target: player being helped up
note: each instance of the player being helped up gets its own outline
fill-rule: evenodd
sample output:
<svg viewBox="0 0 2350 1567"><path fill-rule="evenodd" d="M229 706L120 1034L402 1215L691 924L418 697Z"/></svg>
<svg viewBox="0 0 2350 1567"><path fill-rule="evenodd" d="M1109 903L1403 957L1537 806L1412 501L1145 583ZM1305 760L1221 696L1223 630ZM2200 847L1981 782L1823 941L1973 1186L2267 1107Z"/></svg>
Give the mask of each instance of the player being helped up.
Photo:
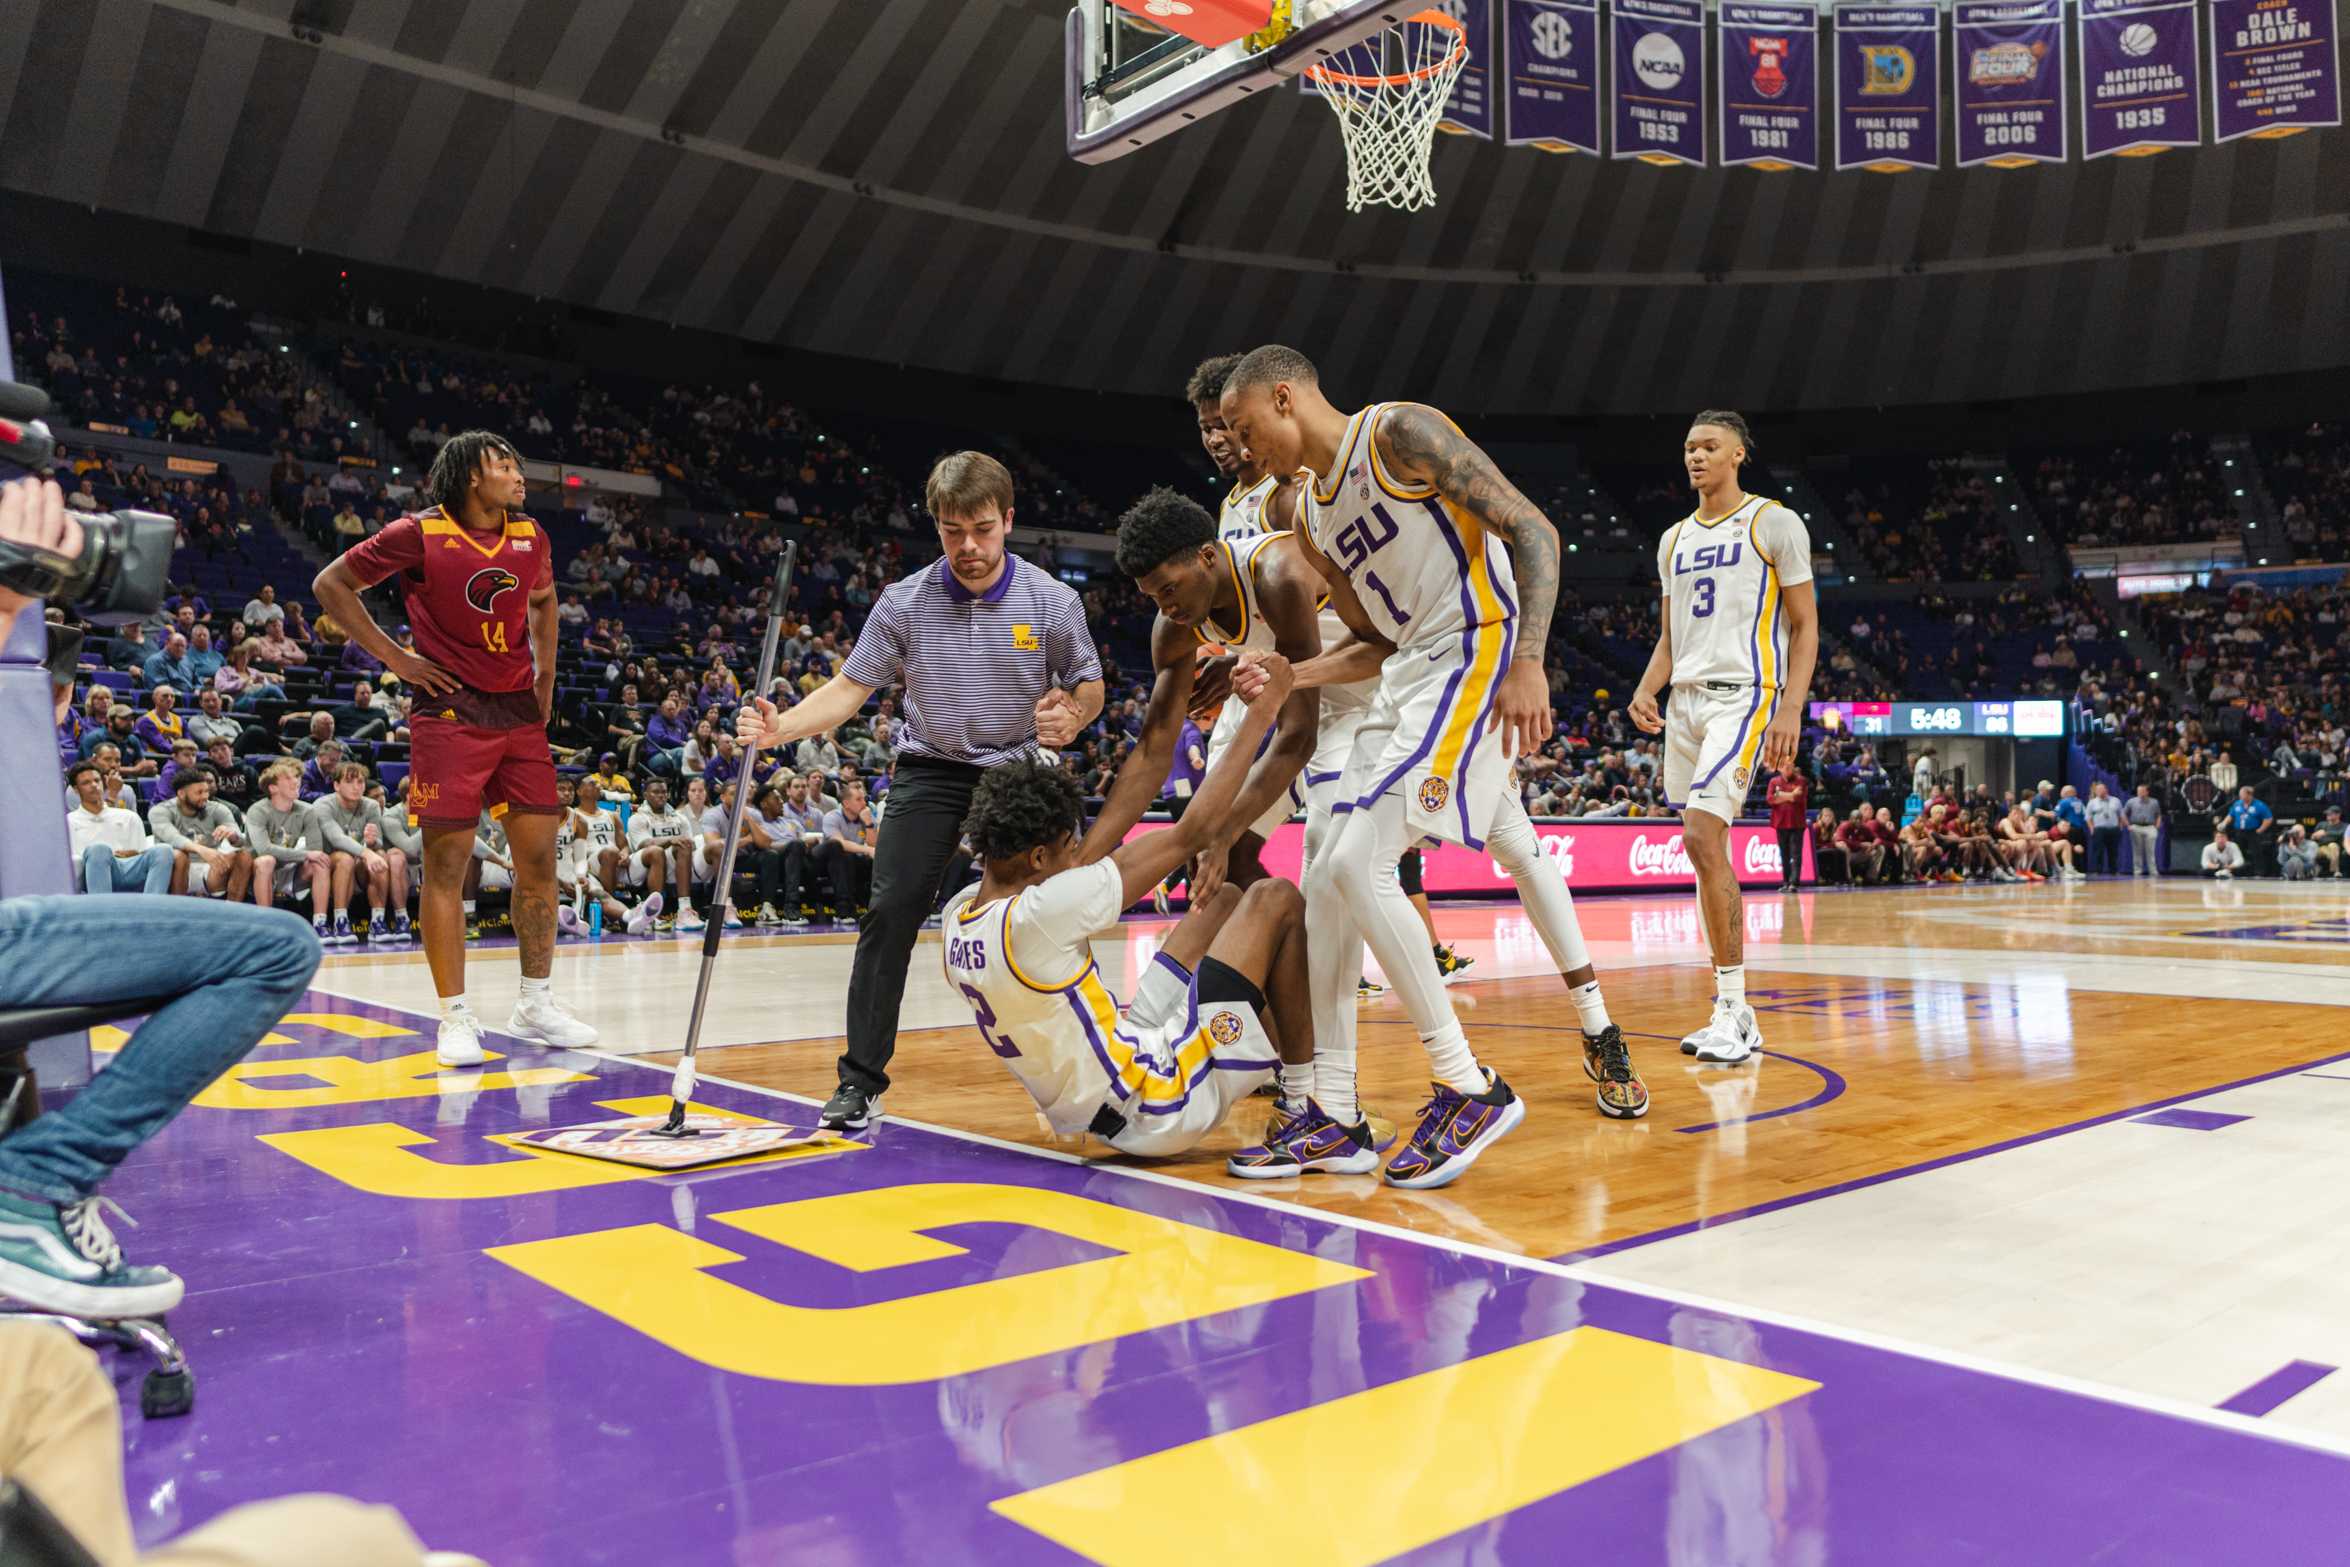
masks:
<svg viewBox="0 0 2350 1567"><path fill-rule="evenodd" d="M944 920L946 978L971 1005L982 1037L1026 1087L1058 1135L1093 1134L1120 1152L1149 1157L1176 1156L1196 1146L1270 1077L1277 1086L1278 1108L1262 1144L1233 1154L1226 1168L1244 1178L1272 1178L1309 1172L1369 1173L1379 1159L1366 1131L1335 1123L1309 1098L1313 1054L1303 897L1292 883L1268 879L1201 900L1173 930L1124 1011L1099 977L1089 939L1206 845L1224 818L1292 684L1290 667L1277 654L1250 652L1266 671L1236 741L1215 761L1184 819L1088 861L1082 857L1083 801L1077 781L1048 760L996 766L980 782L964 828L986 872L976 889L949 909Z"/></svg>

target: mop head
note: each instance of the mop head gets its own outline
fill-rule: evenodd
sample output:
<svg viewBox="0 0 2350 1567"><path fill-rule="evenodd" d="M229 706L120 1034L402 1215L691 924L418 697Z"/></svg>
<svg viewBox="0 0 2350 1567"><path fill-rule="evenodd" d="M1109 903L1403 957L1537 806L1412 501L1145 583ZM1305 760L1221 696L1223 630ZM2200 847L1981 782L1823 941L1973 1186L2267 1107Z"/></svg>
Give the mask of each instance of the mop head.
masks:
<svg viewBox="0 0 2350 1567"><path fill-rule="evenodd" d="M719 1114L689 1113L684 1123L689 1136L660 1135L668 1119L663 1115L646 1115L536 1130L506 1138L511 1144L606 1160L648 1169L681 1170L727 1161L779 1155L812 1156L862 1146L819 1129L804 1129Z"/></svg>

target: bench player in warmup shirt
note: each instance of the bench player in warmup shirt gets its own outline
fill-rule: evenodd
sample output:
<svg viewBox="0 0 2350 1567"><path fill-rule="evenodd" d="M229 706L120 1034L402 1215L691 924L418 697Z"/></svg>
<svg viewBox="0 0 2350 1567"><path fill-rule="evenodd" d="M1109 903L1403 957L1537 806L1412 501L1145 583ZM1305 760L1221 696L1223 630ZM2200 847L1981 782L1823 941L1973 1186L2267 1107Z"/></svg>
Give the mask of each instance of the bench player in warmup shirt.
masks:
<svg viewBox="0 0 2350 1567"><path fill-rule="evenodd" d="M1523 1101L1476 1057L1449 1000L1423 926L1396 877L1404 848L1430 837L1488 851L1518 886L1523 905L1565 979L1582 1025L1585 1064L1602 1114L1627 1119L1645 1114L1649 1097L1606 1010L1565 882L1549 862L1516 794L1508 758L1546 739L1552 722L1542 660L1558 589L1557 532L1447 418L1415 403L1377 403L1348 416L1326 400L1313 364L1296 350L1271 344L1250 352L1228 380L1222 408L1234 433L1269 466L1312 469L1300 542L1354 639L1296 672L1299 684L1379 682L1334 794L1332 841L1314 854L1306 894L1315 911L1314 993L1332 1005L1353 993L1358 942L1367 941L1428 1048L1435 1082L1417 1130L1385 1168L1389 1183L1416 1190L1446 1185L1524 1117ZM1245 663L1234 675L1236 693L1249 699L1258 676Z"/></svg>
<svg viewBox="0 0 2350 1567"><path fill-rule="evenodd" d="M1250 652L1264 672L1231 751L1213 765L1184 820L1095 857L1080 841L1084 804L1077 782L1051 761L1025 760L990 768L979 784L964 826L985 872L978 886L952 903L943 920L945 975L970 1005L982 1038L1024 1085L1056 1134L1090 1134L1125 1154L1169 1158L1197 1146L1267 1079L1276 1083L1277 1110L1262 1142L1230 1156L1228 1172L1244 1178L1273 1178L1311 1172L1366 1173L1377 1166L1377 1152L1326 1116L1312 1098L1313 1058L1304 902L1294 884L1267 877L1243 892L1228 885L1203 900L1171 932L1129 1005L1121 1011L1091 956L1091 937L1207 844L1234 804L1256 748L1289 695L1290 671L1279 656Z"/></svg>
<svg viewBox="0 0 2350 1567"><path fill-rule="evenodd" d="M1667 800L1682 811L1684 842L1697 879L1697 904L1715 967L1717 994L1710 1019L1682 1040L1682 1051L1710 1063L1742 1063L1761 1049L1762 1034L1744 995L1743 900L1730 852L1730 826L1741 812L1752 776L1794 761L1817 653L1818 619L1807 529L1791 508L1741 490L1740 471L1754 445L1746 423L1736 412L1707 411L1697 414L1684 440L1684 467L1697 499L1696 510L1664 533L1657 552L1662 601L1659 639L1627 710L1643 732L1666 734L1663 774ZM1660 714L1657 697L1671 686L1670 714Z"/></svg>
<svg viewBox="0 0 2350 1567"><path fill-rule="evenodd" d="M558 1004L549 985L556 928L555 838L562 810L546 727L553 696L558 625L550 540L522 509L526 491L519 453L500 435L473 430L451 438L437 454L424 488L434 504L421 514L400 517L329 564L313 582L321 607L412 690L410 809L426 840L420 926L441 1009L437 1059L446 1068L483 1063L479 1022L466 999L463 896L478 823L484 809L505 826L513 869L511 922L521 950L521 990L505 1032L549 1047L580 1048L596 1043L597 1031ZM377 624L358 595L395 574L402 590L416 648L401 647Z"/></svg>

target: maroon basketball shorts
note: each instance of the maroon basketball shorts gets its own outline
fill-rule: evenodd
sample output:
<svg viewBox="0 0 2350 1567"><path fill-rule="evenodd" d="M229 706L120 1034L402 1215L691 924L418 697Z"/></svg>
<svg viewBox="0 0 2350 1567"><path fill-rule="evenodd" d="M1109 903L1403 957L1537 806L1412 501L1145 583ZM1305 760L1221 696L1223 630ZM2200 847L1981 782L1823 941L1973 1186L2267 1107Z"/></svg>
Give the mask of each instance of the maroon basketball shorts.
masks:
<svg viewBox="0 0 2350 1567"><path fill-rule="evenodd" d="M557 778L544 726L532 724L500 729L484 728L444 719L420 716L411 719L411 760L409 812L412 821L437 826L473 826L484 808L497 818L511 811L541 814L559 813Z"/></svg>

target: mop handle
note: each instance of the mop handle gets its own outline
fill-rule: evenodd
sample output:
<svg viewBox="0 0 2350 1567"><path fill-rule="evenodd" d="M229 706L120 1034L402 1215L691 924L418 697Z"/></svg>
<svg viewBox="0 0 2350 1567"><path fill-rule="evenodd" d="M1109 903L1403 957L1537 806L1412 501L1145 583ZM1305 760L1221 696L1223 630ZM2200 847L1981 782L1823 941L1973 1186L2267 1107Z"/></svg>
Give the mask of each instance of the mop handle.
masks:
<svg viewBox="0 0 2350 1567"><path fill-rule="evenodd" d="M755 751L746 749L727 823L712 914L704 930L701 962L684 1051L672 1084L672 1098L681 1105L690 1098L694 1081L694 1062L731 889L731 882L747 804L752 791ZM785 540L771 587L769 614L755 685L745 701L764 697L775 672L782 627L796 562L797 541Z"/></svg>

